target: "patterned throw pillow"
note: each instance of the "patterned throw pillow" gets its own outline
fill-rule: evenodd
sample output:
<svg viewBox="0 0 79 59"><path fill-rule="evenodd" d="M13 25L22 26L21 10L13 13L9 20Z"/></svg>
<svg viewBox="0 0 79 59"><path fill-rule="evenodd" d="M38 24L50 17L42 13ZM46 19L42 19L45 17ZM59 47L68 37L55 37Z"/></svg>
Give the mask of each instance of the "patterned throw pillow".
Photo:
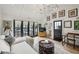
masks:
<svg viewBox="0 0 79 59"><path fill-rule="evenodd" d="M15 40L15 38L10 35L6 36L4 40L11 46L12 44Z"/></svg>

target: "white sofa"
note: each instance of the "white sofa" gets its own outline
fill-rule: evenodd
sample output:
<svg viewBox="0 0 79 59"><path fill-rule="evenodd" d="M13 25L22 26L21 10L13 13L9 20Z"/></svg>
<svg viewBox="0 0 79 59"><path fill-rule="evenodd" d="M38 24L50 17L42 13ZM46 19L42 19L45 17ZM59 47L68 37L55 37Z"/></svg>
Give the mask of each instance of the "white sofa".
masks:
<svg viewBox="0 0 79 59"><path fill-rule="evenodd" d="M13 45L12 46L12 51L10 52L17 54L37 54L37 52L29 45L25 42L26 41Z"/></svg>
<svg viewBox="0 0 79 59"><path fill-rule="evenodd" d="M1 51L10 52L10 48L8 43L5 41L1 39L0 40L0 53Z"/></svg>
<svg viewBox="0 0 79 59"><path fill-rule="evenodd" d="M37 54L37 52L32 48L33 47L32 45L33 45L33 42L32 41L33 41L33 39L31 39L31 37L28 36L25 36L25 37L18 37L18 38L15 38L15 42L12 44L12 46L11 46L11 53L13 53L13 54ZM3 37L2 36L0 37L0 53L1 51L10 52L10 47L9 44L4 40L5 37L4 36ZM28 41L30 40L31 42ZM31 42L32 42L32 43Z"/></svg>

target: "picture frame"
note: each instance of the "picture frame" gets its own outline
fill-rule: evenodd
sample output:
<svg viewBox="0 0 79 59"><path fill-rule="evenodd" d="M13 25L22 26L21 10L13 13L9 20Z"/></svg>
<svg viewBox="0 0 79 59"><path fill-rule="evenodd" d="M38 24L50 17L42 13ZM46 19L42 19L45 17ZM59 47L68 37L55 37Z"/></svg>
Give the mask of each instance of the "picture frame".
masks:
<svg viewBox="0 0 79 59"><path fill-rule="evenodd" d="M7 20L3 20L2 23L2 28L4 33L6 27L7 30L8 29L12 29L12 21Z"/></svg>
<svg viewBox="0 0 79 59"><path fill-rule="evenodd" d="M62 10L58 12L58 16L60 17L64 17L65 15L65 10Z"/></svg>
<svg viewBox="0 0 79 59"><path fill-rule="evenodd" d="M57 13L55 12L56 13L52 13L52 19L57 18Z"/></svg>
<svg viewBox="0 0 79 59"><path fill-rule="evenodd" d="M70 20L68 21L64 21L64 28L72 28L72 21Z"/></svg>
<svg viewBox="0 0 79 59"><path fill-rule="evenodd" d="M50 21L50 16L47 16L47 21Z"/></svg>
<svg viewBox="0 0 79 59"><path fill-rule="evenodd" d="M74 22L74 30L79 30L79 20L75 21Z"/></svg>
<svg viewBox="0 0 79 59"><path fill-rule="evenodd" d="M12 22L10 21L3 20L3 27L7 26L12 27Z"/></svg>
<svg viewBox="0 0 79 59"><path fill-rule="evenodd" d="M78 9L76 7L75 9L69 10L68 11L68 16L69 18L78 16Z"/></svg>

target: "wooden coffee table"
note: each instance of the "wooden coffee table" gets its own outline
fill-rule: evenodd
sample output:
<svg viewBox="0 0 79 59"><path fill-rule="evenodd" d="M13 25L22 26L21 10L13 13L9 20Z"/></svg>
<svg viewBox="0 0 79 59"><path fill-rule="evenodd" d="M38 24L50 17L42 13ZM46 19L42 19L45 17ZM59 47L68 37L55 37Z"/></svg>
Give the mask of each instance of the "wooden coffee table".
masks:
<svg viewBox="0 0 79 59"><path fill-rule="evenodd" d="M39 40L39 53L42 54L54 54L54 46L53 42L49 41L47 42L49 43L45 43L45 40L41 40L40 42Z"/></svg>

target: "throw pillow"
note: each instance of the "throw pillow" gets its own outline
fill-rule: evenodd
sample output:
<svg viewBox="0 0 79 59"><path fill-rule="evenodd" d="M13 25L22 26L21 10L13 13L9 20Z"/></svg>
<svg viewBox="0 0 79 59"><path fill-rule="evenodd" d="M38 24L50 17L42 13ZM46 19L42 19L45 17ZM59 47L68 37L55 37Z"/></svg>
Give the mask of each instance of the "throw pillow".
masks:
<svg viewBox="0 0 79 59"><path fill-rule="evenodd" d="M4 40L7 42L9 42L7 43L11 46L14 41L15 41L14 37L11 36L11 35L7 35L9 36L6 36Z"/></svg>

